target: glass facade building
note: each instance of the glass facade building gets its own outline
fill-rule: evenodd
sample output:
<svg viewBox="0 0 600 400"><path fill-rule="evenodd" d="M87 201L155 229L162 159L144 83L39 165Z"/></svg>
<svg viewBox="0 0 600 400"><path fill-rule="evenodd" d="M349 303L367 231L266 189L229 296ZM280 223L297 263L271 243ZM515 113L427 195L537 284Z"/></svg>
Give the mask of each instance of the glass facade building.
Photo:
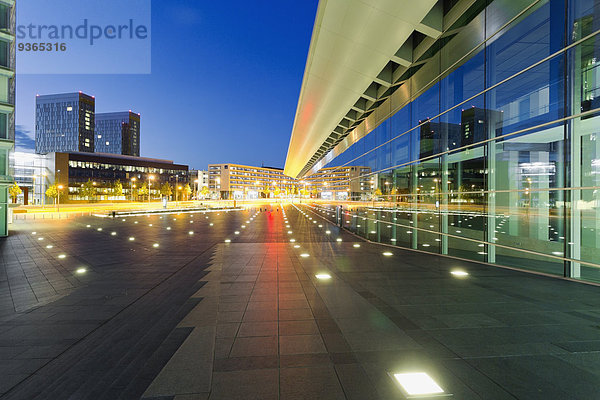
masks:
<svg viewBox="0 0 600 400"><path fill-rule="evenodd" d="M35 133L36 153L43 154L54 152L94 152L95 106L95 97L79 92L75 93L45 95L36 97L36 129Z"/></svg>
<svg viewBox="0 0 600 400"><path fill-rule="evenodd" d="M51 162L55 168L55 181L68 189L68 200L88 200L80 194L81 187L89 180L93 182L96 189L97 200L124 200L136 198L135 191L145 184L149 186L150 195L153 200L161 197L160 190L161 185L168 183L173 187L189 183L188 173L189 167L185 165L175 164L169 160L165 160L118 155L79 153L57 153L47 155L52 158ZM111 191L117 181L121 182L123 189L123 197L118 199L111 197Z"/></svg>
<svg viewBox="0 0 600 400"><path fill-rule="evenodd" d="M140 114L130 112L104 113L99 113L95 115L95 152L136 156L140 157Z"/></svg>
<svg viewBox="0 0 600 400"><path fill-rule="evenodd" d="M495 0L473 3L452 26L445 27L435 40L416 31L411 36L410 62L403 68L391 68L399 77L389 92L376 88L383 96L372 99L370 112L324 152L317 153L300 173L300 177L315 174L321 168L367 167L371 171L365 175L374 187L368 202L361 197L343 205L346 211L338 222L346 228L370 240L417 250L590 281L600 280L600 0L507 1ZM442 19L448 18L459 1L439 2ZM331 205L315 204L314 208L329 218L336 218Z"/></svg>
<svg viewBox="0 0 600 400"><path fill-rule="evenodd" d="M15 70L16 66L15 35L16 17L14 0L0 0L0 237L8 236L8 220L9 216L8 209L9 198L8 189L14 182L9 166L9 153L14 149L15 129Z"/></svg>

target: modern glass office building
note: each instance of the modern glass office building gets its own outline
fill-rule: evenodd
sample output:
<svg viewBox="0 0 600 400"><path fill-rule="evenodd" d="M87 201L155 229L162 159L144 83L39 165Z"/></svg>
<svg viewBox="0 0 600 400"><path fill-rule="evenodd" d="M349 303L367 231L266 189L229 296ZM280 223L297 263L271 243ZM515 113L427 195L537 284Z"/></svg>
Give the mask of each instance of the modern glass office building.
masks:
<svg viewBox="0 0 600 400"><path fill-rule="evenodd" d="M517 0L470 1L454 0L416 2L413 8L400 10L392 1L381 1L377 8L368 9L358 1L332 0L320 3L285 169L286 174L300 178L311 175L325 167L365 166L371 169L367 176L374 189L369 201L343 203L346 213L338 222L348 229L370 240L417 250L590 281L600 280L600 0L521 1ZM330 205L316 204L314 208L333 219Z"/></svg>
<svg viewBox="0 0 600 400"><path fill-rule="evenodd" d="M62 94L40 95L36 96L36 130L35 135L36 153L43 154L54 152L94 152L95 106L95 97L84 94L83 92Z"/></svg>
<svg viewBox="0 0 600 400"><path fill-rule="evenodd" d="M136 156L140 157L140 114L129 111L127 112L105 113L99 113L95 115L95 152Z"/></svg>
<svg viewBox="0 0 600 400"><path fill-rule="evenodd" d="M14 149L15 125L15 72L16 64L15 41L15 31L16 21L14 0L0 0L0 237L8 236L8 206L9 200L8 189L14 182L9 169L9 153Z"/></svg>
<svg viewBox="0 0 600 400"><path fill-rule="evenodd" d="M140 187L146 184L149 189L151 199L161 198L160 189L161 185L168 183L174 188L173 197L177 191L177 186L189 183L188 166L174 163L168 160L137 157L122 155L92 154L80 152L81 153L56 153L48 154L48 163L54 166L55 182L66 187L64 195L69 195L65 200L75 201L88 199L81 195L81 188L87 181L92 181L97 193L96 200L113 200L111 193L116 181L120 181L123 188L123 196L117 200L137 199L135 194ZM177 193L181 196L181 192Z"/></svg>

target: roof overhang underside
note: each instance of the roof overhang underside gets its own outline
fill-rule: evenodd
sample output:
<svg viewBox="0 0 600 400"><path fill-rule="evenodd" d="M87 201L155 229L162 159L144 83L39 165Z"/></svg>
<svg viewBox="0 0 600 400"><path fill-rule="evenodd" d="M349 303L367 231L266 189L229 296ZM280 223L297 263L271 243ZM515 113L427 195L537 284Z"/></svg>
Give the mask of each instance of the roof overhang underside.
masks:
<svg viewBox="0 0 600 400"><path fill-rule="evenodd" d="M414 32L436 39L441 34L443 13L441 2L432 0L321 0L318 9L285 166L285 175L301 177L351 130L367 117L398 81L403 72L411 66L413 52L411 39Z"/></svg>

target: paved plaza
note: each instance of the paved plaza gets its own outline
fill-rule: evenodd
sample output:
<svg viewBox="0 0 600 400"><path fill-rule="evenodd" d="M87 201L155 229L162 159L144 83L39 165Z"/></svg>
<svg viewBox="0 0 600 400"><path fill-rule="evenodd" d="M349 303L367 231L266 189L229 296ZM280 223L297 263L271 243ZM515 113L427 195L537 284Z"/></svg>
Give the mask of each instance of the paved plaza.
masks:
<svg viewBox="0 0 600 400"><path fill-rule="evenodd" d="M84 217L72 220L14 224L11 237L0 242L0 398L13 399L171 399L180 400L291 399L405 399L404 393L391 377L394 373L425 372L453 399L592 399L600 397L600 291L599 287L364 242L332 225L301 204L236 211L113 218Z"/></svg>

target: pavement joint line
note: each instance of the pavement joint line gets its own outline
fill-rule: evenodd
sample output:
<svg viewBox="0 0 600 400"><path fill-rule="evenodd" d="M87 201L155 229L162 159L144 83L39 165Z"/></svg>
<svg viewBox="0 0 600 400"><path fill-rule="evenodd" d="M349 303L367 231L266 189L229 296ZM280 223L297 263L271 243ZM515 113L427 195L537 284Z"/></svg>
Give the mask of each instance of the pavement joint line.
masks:
<svg viewBox="0 0 600 400"><path fill-rule="evenodd" d="M2 397L6 396L13 392L24 383L31 379L41 370L50 363L58 358L83 341L104 326L144 298L160 286L187 267L218 244L218 242L215 242L178 269L170 274L132 302L108 319L79 339L64 350L33 371L25 378L18 382L2 395Z"/></svg>

